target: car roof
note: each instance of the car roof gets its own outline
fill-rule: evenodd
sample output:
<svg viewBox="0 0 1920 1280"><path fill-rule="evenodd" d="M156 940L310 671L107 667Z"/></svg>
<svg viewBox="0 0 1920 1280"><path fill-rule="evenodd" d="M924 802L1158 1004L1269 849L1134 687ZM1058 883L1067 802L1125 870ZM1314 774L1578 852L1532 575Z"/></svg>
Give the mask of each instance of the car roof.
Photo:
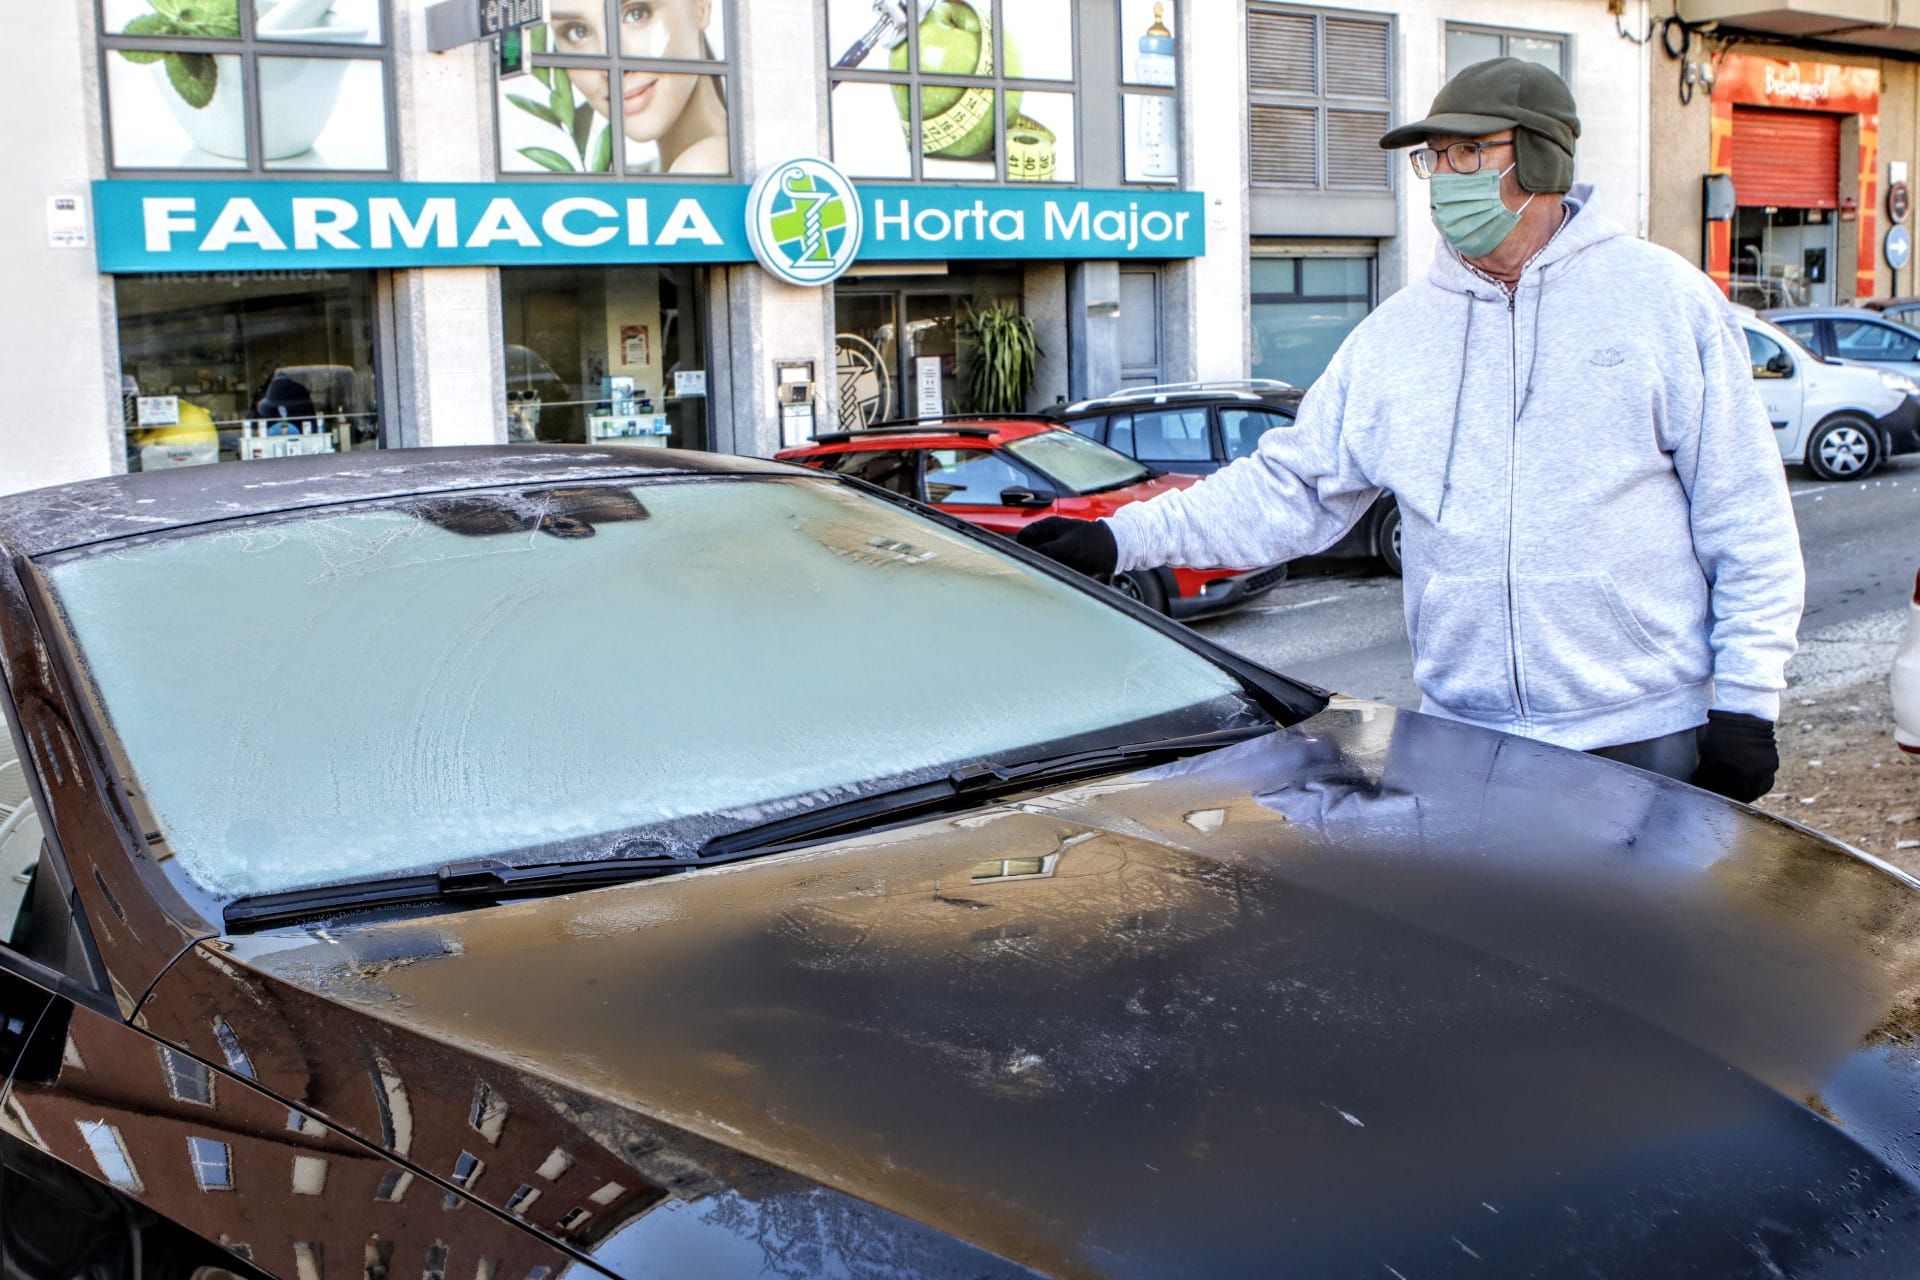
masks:
<svg viewBox="0 0 1920 1280"><path fill-rule="evenodd" d="M1835 305L1809 305L1765 309L1758 314L1770 319L1787 318L1823 318L1866 319L1888 324L1897 323L1859 307Z"/></svg>
<svg viewBox="0 0 1920 1280"><path fill-rule="evenodd" d="M1202 405L1269 404L1291 409L1297 407L1305 389L1272 379L1166 384L1124 389L1105 396L1087 399L1056 407L1048 411L1051 416L1063 420L1107 412L1124 407L1163 407L1171 404Z"/></svg>
<svg viewBox="0 0 1920 1280"><path fill-rule="evenodd" d="M802 446L783 451L783 455L801 452L851 452L889 449L908 450L941 447L992 447L1061 429L1056 421L1038 416L1016 417L953 415L937 419L884 422L863 429L819 433Z"/></svg>
<svg viewBox="0 0 1920 1280"><path fill-rule="evenodd" d="M688 451L618 446L526 445L393 449L169 469L92 479L0 497L0 558L37 555L92 543L226 519L322 507L347 502L528 483L549 484L608 478L714 474L804 474L797 469L767 460Z"/></svg>
<svg viewBox="0 0 1920 1280"><path fill-rule="evenodd" d="M1763 317L1778 324L1781 320L1806 319L1842 319L1879 325L1901 332L1920 336L1920 329L1871 310L1848 306L1772 308L1759 314Z"/></svg>

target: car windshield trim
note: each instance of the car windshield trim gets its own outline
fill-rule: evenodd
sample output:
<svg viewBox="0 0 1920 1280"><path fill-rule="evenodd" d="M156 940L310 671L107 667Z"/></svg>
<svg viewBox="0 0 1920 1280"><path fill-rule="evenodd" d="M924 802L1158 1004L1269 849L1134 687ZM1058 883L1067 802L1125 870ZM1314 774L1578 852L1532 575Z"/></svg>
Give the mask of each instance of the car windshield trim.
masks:
<svg viewBox="0 0 1920 1280"><path fill-rule="evenodd" d="M1155 630L1235 682L1247 708L1258 706L1267 725L1296 723L1323 708L1326 692L1263 669L1163 618L1128 606L1103 588L968 523L897 494L876 489L853 478L808 470L786 475L761 472L610 474L597 482L642 490L736 482L846 486L1048 576L1105 606L1130 614L1136 624ZM42 623L54 662L70 680L88 721L85 729L101 745L102 762L118 776L118 789L132 807L130 826L144 837L152 862L164 870L174 913L183 907L210 923L222 919L223 905L244 895L235 890L203 885L180 868L143 787L129 784L135 776L126 746L100 698L88 665L79 659L78 640L47 571L69 561L111 553L106 546L91 544L20 558L19 567L45 605ZM129 546L184 540L215 525L266 529L282 523L354 511L395 511L437 500L471 498L552 487L552 482L519 482L353 498L315 506L244 514L106 540L111 544ZM1095 734L1044 744L1050 751L1071 750L1126 728L1118 721ZM579 840L561 840L537 849L552 860L579 859ZM603 851L644 833L612 828L595 833L591 842ZM536 849L502 844L500 855L518 862ZM315 881L289 888L325 888L368 880L358 876L342 881ZM590 480L575 476L559 482L569 489ZM850 786L884 781L872 776Z"/></svg>

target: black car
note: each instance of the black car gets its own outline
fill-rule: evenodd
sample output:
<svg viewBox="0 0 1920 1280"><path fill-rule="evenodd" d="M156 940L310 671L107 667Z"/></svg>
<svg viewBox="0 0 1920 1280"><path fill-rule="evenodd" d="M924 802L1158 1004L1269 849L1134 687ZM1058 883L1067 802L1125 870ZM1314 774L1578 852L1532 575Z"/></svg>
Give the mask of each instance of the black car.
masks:
<svg viewBox="0 0 1920 1280"><path fill-rule="evenodd" d="M157 471L0 498L0 703L45 835L0 869L0 1273L14 1280L296 1278L1463 1276L1910 1276L1920 1251L1920 883L1814 833L1612 761L1303 688L1005 540L848 478L764 461L618 448L428 449Z"/></svg>
<svg viewBox="0 0 1920 1280"><path fill-rule="evenodd" d="M1167 384L1127 389L1106 397L1056 406L1048 414L1071 429L1161 471L1205 476L1254 451L1265 431L1291 426L1305 390L1269 378L1243 381ZM1319 555L1348 558L1378 557L1393 575L1401 573L1401 520L1392 494L1382 494L1348 533Z"/></svg>

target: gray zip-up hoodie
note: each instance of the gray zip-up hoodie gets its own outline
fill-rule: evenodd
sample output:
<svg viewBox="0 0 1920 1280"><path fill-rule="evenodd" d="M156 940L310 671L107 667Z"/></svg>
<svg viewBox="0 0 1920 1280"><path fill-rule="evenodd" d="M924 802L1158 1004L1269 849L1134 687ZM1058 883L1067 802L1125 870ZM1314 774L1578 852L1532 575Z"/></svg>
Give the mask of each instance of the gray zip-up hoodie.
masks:
<svg viewBox="0 0 1920 1280"><path fill-rule="evenodd" d="M1256 451L1193 487L1124 508L1109 518L1123 569L1167 564L1256 566L1314 553L1337 541L1383 489L1394 492L1403 517L1404 609L1424 711L1580 749L1647 739L1701 724L1709 707L1775 718L1802 606L1804 573L1780 455L1753 385L1746 341L1724 298L1705 276L1670 252L1624 234L1583 183L1568 195L1572 216L1509 292L1441 246L1428 277L1388 298L1354 330L1302 401L1295 424L1267 432Z"/></svg>

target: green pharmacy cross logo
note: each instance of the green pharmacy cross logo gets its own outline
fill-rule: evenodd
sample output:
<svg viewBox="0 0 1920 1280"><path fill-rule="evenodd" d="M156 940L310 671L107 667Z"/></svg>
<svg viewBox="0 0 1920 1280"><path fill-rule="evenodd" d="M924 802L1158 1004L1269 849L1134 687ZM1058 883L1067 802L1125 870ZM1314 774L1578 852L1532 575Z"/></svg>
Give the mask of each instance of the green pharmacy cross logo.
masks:
<svg viewBox="0 0 1920 1280"><path fill-rule="evenodd" d="M762 173L749 193L747 213L748 238L756 258L766 270L785 281L799 285L822 285L838 277L850 266L858 250L862 228L861 209L853 184L830 163L812 157L788 160Z"/></svg>

